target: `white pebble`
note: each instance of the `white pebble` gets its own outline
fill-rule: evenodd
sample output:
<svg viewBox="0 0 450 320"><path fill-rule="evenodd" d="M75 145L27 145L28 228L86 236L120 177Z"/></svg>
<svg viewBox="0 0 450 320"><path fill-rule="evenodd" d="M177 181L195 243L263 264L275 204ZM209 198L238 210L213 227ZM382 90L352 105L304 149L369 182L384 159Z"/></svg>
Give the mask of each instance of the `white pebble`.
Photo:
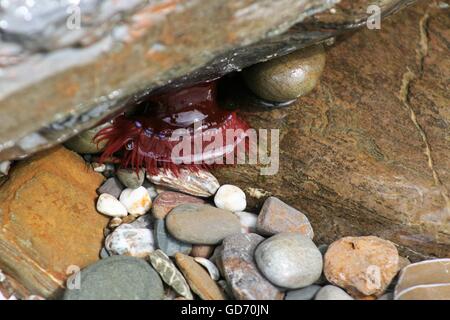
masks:
<svg viewBox="0 0 450 320"><path fill-rule="evenodd" d="M94 171L99 173L103 173L106 169L106 165L105 164L93 163L92 162L92 166Z"/></svg>
<svg viewBox="0 0 450 320"><path fill-rule="evenodd" d="M254 214L255 213L243 212L236 212L236 217L237 215L240 220L242 233L256 233L256 228L258 215Z"/></svg>
<svg viewBox="0 0 450 320"><path fill-rule="evenodd" d="M151 207L152 202L149 194L146 188L142 186L136 189L130 189L128 188L123 190L120 196L119 200L125 207L128 212L133 215L143 215L148 212Z"/></svg>
<svg viewBox="0 0 450 320"><path fill-rule="evenodd" d="M214 263L209 260L205 258L199 257L195 257L194 260L205 268L208 272L211 278L215 281L219 280L220 276L218 268L216 267Z"/></svg>
<svg viewBox="0 0 450 320"><path fill-rule="evenodd" d="M3 176L8 175L9 170L11 165L11 162L9 161L2 161L4 162L0 162L0 177Z"/></svg>
<svg viewBox="0 0 450 320"><path fill-rule="evenodd" d="M97 201L97 211L108 216L113 217L124 217L128 215L127 210L122 203L118 201L115 197L109 194L105 193L101 194Z"/></svg>
<svg viewBox="0 0 450 320"><path fill-rule="evenodd" d="M222 185L218 190L214 198L215 205L219 208L227 210L234 212L244 211L246 207L246 196L244 192L238 187L231 185Z"/></svg>

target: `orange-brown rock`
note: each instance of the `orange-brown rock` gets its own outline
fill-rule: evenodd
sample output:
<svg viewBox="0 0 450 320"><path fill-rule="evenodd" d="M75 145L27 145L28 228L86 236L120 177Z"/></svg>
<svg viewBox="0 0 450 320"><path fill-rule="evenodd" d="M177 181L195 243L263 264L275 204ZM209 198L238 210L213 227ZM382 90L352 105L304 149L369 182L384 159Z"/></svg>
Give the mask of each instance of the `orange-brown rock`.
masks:
<svg viewBox="0 0 450 320"><path fill-rule="evenodd" d="M335 45L327 49L327 63L319 85L309 94L290 107L263 112L242 106L240 116L256 129L280 129L279 173L272 176L260 176L260 167L247 165L215 170L214 175L222 182L239 186L246 192L248 202L261 206L267 196L258 197L268 192L306 214L315 231L315 242L328 244L346 235L375 235L399 245L400 252L414 261L429 256L450 257L450 100L448 87L450 75L450 57L448 50L450 21L447 8L440 7L433 1L421 1L382 22L381 30L362 29L344 38L338 38ZM256 198L251 196L255 189L259 191Z"/></svg>
<svg viewBox="0 0 450 320"><path fill-rule="evenodd" d="M345 237L336 241L329 246L324 258L324 273L329 282L347 290L350 294L357 297L383 294L386 289L399 270L399 257L398 252L395 246L392 242L372 236L366 237Z"/></svg>
<svg viewBox="0 0 450 320"><path fill-rule="evenodd" d="M8 180L0 187L0 268L13 276L33 294L38 294L45 297L56 297L64 286L67 275L66 271L69 266L76 266L82 268L98 260L98 252L100 251L103 237L103 229L109 220L97 213L95 207L96 190L103 180L102 176L96 173L76 154L62 147L58 147L41 153L19 163L11 172Z"/></svg>

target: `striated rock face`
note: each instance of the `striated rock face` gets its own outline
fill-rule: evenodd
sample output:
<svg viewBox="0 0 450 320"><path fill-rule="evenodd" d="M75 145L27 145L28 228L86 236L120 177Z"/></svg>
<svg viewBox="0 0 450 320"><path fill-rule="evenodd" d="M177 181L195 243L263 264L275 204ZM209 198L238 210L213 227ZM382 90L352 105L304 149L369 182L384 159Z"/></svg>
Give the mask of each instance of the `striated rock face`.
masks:
<svg viewBox="0 0 450 320"><path fill-rule="evenodd" d="M33 294L38 294L45 297L53 297L59 294L59 290L63 288L69 266L76 266L82 268L98 260L98 252L100 251L103 237L103 229L109 220L95 211L94 201L97 196L95 190L101 183L104 177L92 171L78 155L61 147L37 155L19 164L11 171L9 179L0 189L0 269L13 276Z"/></svg>
<svg viewBox="0 0 450 320"><path fill-rule="evenodd" d="M215 174L221 183L230 183L239 186L247 193L249 202L260 206L267 196L253 197L269 192L306 214L316 232L315 241L329 243L343 236L375 235L398 244L401 252L414 259L427 255L445 257L450 255L450 139L450 97L448 91L450 65L447 44L450 39L448 10L431 1L424 1L382 22L381 30L363 30L348 37L328 50L326 67L320 84L311 94L299 100L293 107L264 112L249 111L242 115L255 128L280 128L280 170L275 176L259 176L259 167L241 166L230 169L216 170Z"/></svg>
<svg viewBox="0 0 450 320"><path fill-rule="evenodd" d="M42 0L27 9L25 1L3 2L0 6L0 66L2 70L0 77L0 160L20 157L60 142L93 125L119 109L158 88L176 87L214 78L270 58L287 53L311 43L322 41L343 31L359 27L368 18L367 10L368 4L378 4L386 15L415 0L371 0L343 1L340 5L338 0L245 0L241 1L177 0L138 1L134 0L81 0L77 6L70 1ZM312 17L306 24L298 25L308 17ZM326 10L336 5L334 13Z"/></svg>

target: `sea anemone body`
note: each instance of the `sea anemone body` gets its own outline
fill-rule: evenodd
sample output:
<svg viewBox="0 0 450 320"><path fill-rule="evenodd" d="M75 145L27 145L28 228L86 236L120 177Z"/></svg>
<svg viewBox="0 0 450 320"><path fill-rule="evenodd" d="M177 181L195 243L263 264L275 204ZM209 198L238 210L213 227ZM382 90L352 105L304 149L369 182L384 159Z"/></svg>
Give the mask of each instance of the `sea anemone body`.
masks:
<svg viewBox="0 0 450 320"><path fill-rule="evenodd" d="M153 96L140 106L134 115L120 115L113 120L111 126L104 128L95 136L94 141L98 143L105 141L106 146L100 158L100 163L113 156L119 158L122 166L138 169L144 166L149 174L156 174L160 168L172 171L176 174L182 166L194 170L202 168L208 168L217 164L223 164L223 159L230 155L234 156L236 150L246 150L245 136L249 126L237 116L236 112L221 109L217 102L217 82L209 82L174 92Z"/></svg>

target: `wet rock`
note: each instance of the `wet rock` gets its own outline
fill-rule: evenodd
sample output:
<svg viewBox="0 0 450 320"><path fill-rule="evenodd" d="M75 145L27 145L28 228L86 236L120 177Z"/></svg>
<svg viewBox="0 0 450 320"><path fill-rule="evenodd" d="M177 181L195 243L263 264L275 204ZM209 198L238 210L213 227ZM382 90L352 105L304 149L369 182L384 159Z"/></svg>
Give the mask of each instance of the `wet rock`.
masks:
<svg viewBox="0 0 450 320"><path fill-rule="evenodd" d="M173 88L209 80L325 39L347 30L360 27L368 16L366 0L357 0L350 5L345 1L340 10L328 11L338 0L323 0L241 1L232 6L225 0L215 3L205 0L188 0L184 6L175 6L171 0L143 3L136 1L81 1L76 8L80 8L82 28L77 28L77 21L70 21L70 12L76 10L71 2L55 2L50 0L36 2L26 8L32 17L19 15L21 3L9 1L7 8L1 12L1 19L9 25L2 30L4 40L1 44L3 73L0 79L0 144L5 146L0 157L18 157L52 145L95 124L120 110L131 98L136 100L164 84ZM410 0L390 0L379 3L384 17L395 11ZM192 36L175 40L170 36L186 28ZM296 24L323 11L323 16L314 17L306 26ZM205 31L205 27L214 24L225 27ZM32 136L36 139L34 143L23 143ZM145 23L151 20L156 22L151 27ZM34 72L28 72L31 64ZM150 59L141 59L146 54ZM154 30L167 30L161 33Z"/></svg>
<svg viewBox="0 0 450 320"><path fill-rule="evenodd" d="M257 234L237 234L225 238L223 245L223 249L220 253L220 258L223 265L223 270L224 276L231 288L234 297L239 300L281 300L284 296L282 292L268 281L263 276L259 271L254 260L254 256L255 248L265 239Z"/></svg>
<svg viewBox="0 0 450 320"><path fill-rule="evenodd" d="M145 170L142 169L137 172L133 169L120 168L122 169L117 170L116 174L118 179L120 180L125 187L132 189L136 189L142 186L145 178Z"/></svg>
<svg viewBox="0 0 450 320"><path fill-rule="evenodd" d="M178 252L175 256L176 263L185 277L191 288L193 292L197 294L202 300L223 300L226 298L225 296L215 281L213 281L207 271L200 265L191 257L184 255Z"/></svg>
<svg viewBox="0 0 450 320"><path fill-rule="evenodd" d="M164 293L162 281L155 270L147 263L141 259L130 257L117 256L104 259L82 270L80 274L80 287L65 290L64 300L162 300Z"/></svg>
<svg viewBox="0 0 450 320"><path fill-rule="evenodd" d="M172 189L195 196L202 197L209 197L215 194L220 186L216 178L210 173L204 170L193 171L186 169L181 169L179 175L175 176L173 172L161 170L158 175L148 175L147 177L149 181L155 184Z"/></svg>
<svg viewBox="0 0 450 320"><path fill-rule="evenodd" d="M409 265L404 267L400 275L395 289L394 296L394 300L450 300L450 259L438 259L434 260L428 260Z"/></svg>
<svg viewBox="0 0 450 320"><path fill-rule="evenodd" d="M66 269L72 265L83 267L98 260L98 254L102 245L104 228L108 222L107 218L97 213L95 209L96 189L102 182L103 177L86 167L84 160L76 154L62 147L58 147L17 163L11 171L8 179L0 188L0 252L9 254L0 254L0 268L5 269L24 286L34 293L47 298L57 295L66 280Z"/></svg>
<svg viewBox="0 0 450 320"><path fill-rule="evenodd" d="M331 285L327 285L318 291L316 295L314 300L354 300L353 298L342 289L338 287Z"/></svg>
<svg viewBox="0 0 450 320"><path fill-rule="evenodd" d="M325 66L326 57L324 49L322 45L318 45L302 49L285 56L252 66L244 70L243 75L247 86L258 96L266 100L276 102L286 102L307 94L316 86L321 76Z"/></svg>
<svg viewBox="0 0 450 320"><path fill-rule="evenodd" d="M192 248L190 255L194 257L210 258L214 251L215 247L216 246L210 245L193 245Z"/></svg>
<svg viewBox="0 0 450 320"><path fill-rule="evenodd" d="M318 291L322 289L322 287L318 285L312 285L301 289L295 290L290 291L286 292L285 300L311 300L314 298Z"/></svg>
<svg viewBox="0 0 450 320"><path fill-rule="evenodd" d="M310 238L313 239L314 233L311 225L307 217L301 212L283 202L275 197L269 197L264 203L257 220L257 229L259 233L266 235L271 235L283 232L297 232Z"/></svg>
<svg viewBox="0 0 450 320"><path fill-rule="evenodd" d="M396 243L402 255L408 256L414 261L448 256L450 241L447 194L450 189L450 167L448 135L450 119L448 113L441 113L448 105L447 77L442 71L442 62L448 61L446 37L448 9L440 9L427 0L415 4L384 21L381 30L374 31L364 28L327 50L327 63L319 85L316 89L289 108L258 112L237 104L241 109L240 115L255 129L267 128L280 129L279 172L265 179L261 179L260 168L247 165L212 170L221 183L237 184L244 190L250 188L267 190L295 208L307 213L314 230L316 243L328 243L347 235L375 235ZM422 65L418 63L417 53L424 38L420 28L425 20L431 28L427 28L428 50ZM412 114L427 138L434 170L430 170L424 136L412 119ZM265 199L250 196L247 192L247 203L255 203L251 209L260 207ZM436 183L435 174L439 176L441 183ZM330 13L327 18L334 19Z"/></svg>
<svg viewBox="0 0 450 320"><path fill-rule="evenodd" d="M124 217L128 215L127 208L118 200L113 196L109 194L103 192L97 200L97 203L96 207L97 211L105 215L112 217Z"/></svg>
<svg viewBox="0 0 450 320"><path fill-rule="evenodd" d="M106 180L97 191L99 195L103 194L104 193L109 194L118 199L121 193L125 187L122 184L117 178L113 177L111 177Z"/></svg>
<svg viewBox="0 0 450 320"><path fill-rule="evenodd" d="M312 284L319 279L322 272L323 263L321 254L311 239L298 233L279 233L261 243L255 250L255 260L258 267L265 277L275 285L286 288L295 289L303 288Z"/></svg>
<svg viewBox="0 0 450 320"><path fill-rule="evenodd" d="M209 205L193 204L185 204L177 207L170 212L166 219L167 228L171 235L181 241L193 244L218 244L227 236L240 232L240 226L239 219L231 212L213 207Z"/></svg>
<svg viewBox="0 0 450 320"><path fill-rule="evenodd" d="M241 225L241 229L242 233L255 233L257 230L257 221L258 217L256 214L247 212L235 212L235 215L239 218Z"/></svg>
<svg viewBox="0 0 450 320"><path fill-rule="evenodd" d="M330 245L324 257L324 272L327 279L332 283L347 290L352 295L382 295L398 271L399 256L395 245L391 242L372 236L366 237L346 237L338 240Z"/></svg>
<svg viewBox="0 0 450 320"><path fill-rule="evenodd" d="M155 246L160 249L168 256L172 257L178 252L188 255L190 254L192 249L192 245L178 240L174 238L168 233L165 225L165 221L158 218L155 222L154 232Z"/></svg>
<svg viewBox="0 0 450 320"><path fill-rule="evenodd" d="M105 242L105 247L111 255L124 255L142 258L147 257L155 248L152 230L148 228L139 228L129 224L122 224L106 237Z"/></svg>
<svg viewBox="0 0 450 320"><path fill-rule="evenodd" d="M179 205L184 204L204 204L205 202L204 200L177 192L165 191L158 195L153 203L152 208L152 212L155 218L160 219L164 219L171 210Z"/></svg>
<svg viewBox="0 0 450 320"><path fill-rule="evenodd" d="M95 135L101 130L109 126L109 122L104 124L99 126L85 131L80 134L75 136L64 143L67 148L78 153L83 154L87 154L98 153L103 151L106 144L106 140L97 144L94 140Z"/></svg>
<svg viewBox="0 0 450 320"><path fill-rule="evenodd" d="M238 187L231 185L222 185L217 191L214 198L214 202L216 207L234 212L244 211L246 207L246 197L244 192Z"/></svg>
<svg viewBox="0 0 450 320"><path fill-rule="evenodd" d="M156 250L150 254L149 259L152 265L155 269L160 275L164 282L172 288L179 294L187 299L192 300L193 298L189 287L184 277L165 253L160 250Z"/></svg>
<svg viewBox="0 0 450 320"><path fill-rule="evenodd" d="M119 198L120 202L124 205L127 210L129 214L137 216L145 215L143 214L147 213L150 209L152 204L151 199L148 193L146 188L140 187L136 189L132 189L128 188L123 190Z"/></svg>

